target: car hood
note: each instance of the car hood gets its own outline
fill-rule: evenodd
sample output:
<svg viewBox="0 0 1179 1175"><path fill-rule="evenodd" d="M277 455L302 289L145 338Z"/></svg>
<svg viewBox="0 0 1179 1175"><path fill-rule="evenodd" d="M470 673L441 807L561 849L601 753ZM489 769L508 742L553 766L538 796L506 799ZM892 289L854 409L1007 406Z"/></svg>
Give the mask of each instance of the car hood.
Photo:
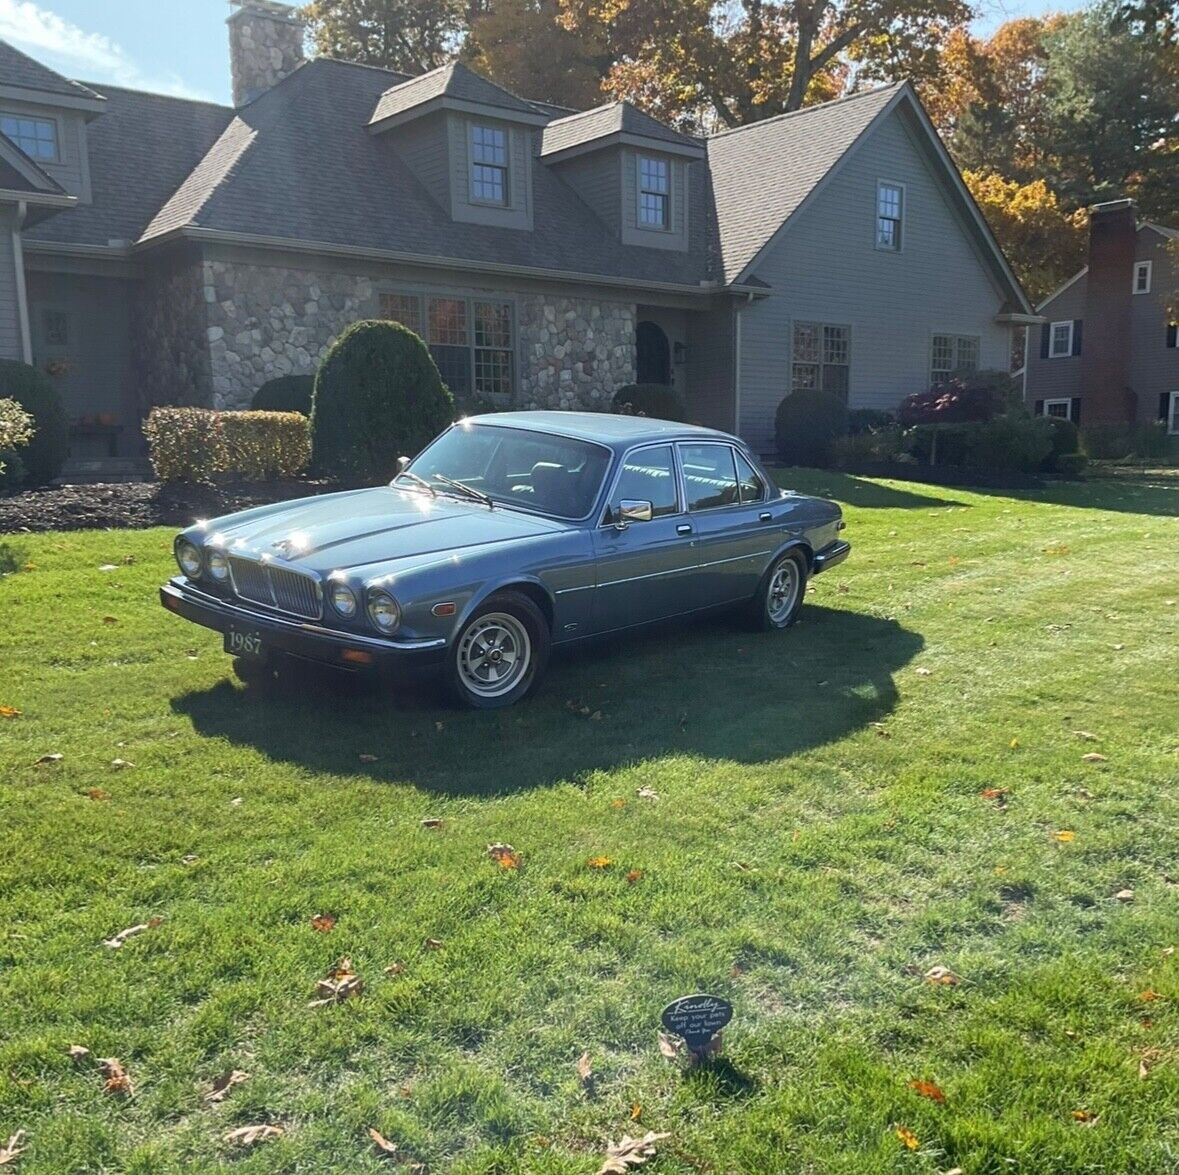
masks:
<svg viewBox="0 0 1179 1175"><path fill-rule="evenodd" d="M490 509L485 505L445 496L432 497L424 492L381 487L359 491L308 498L220 519L208 526L234 552L274 556L325 574L371 564L438 555L457 549L524 539L564 529L565 523L500 506Z"/></svg>

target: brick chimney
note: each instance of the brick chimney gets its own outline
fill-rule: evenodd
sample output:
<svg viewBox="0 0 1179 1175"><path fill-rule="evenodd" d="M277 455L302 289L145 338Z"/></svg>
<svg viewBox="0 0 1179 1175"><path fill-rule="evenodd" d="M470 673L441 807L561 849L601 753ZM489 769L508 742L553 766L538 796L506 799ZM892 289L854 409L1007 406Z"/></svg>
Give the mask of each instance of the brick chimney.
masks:
<svg viewBox="0 0 1179 1175"><path fill-rule="evenodd" d="M1081 387L1085 423L1122 423L1135 419L1135 397L1129 383L1132 280L1137 228L1136 206L1133 200L1125 199L1094 205L1090 210L1088 267L1083 325Z"/></svg>
<svg viewBox="0 0 1179 1175"><path fill-rule="evenodd" d="M234 107L240 107L253 100L294 71L304 60L305 27L296 10L275 0L229 0L235 10L228 19Z"/></svg>

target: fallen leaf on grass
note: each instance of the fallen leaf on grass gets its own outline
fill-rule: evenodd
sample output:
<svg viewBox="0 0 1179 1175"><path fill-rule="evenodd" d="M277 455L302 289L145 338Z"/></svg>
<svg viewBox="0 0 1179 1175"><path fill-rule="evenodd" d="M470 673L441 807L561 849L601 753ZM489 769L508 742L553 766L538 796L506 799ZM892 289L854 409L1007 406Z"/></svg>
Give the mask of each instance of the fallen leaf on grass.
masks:
<svg viewBox="0 0 1179 1175"><path fill-rule="evenodd" d="M390 977L394 977L402 974L405 969L404 965L400 962L395 962L384 968L384 973Z"/></svg>
<svg viewBox="0 0 1179 1175"><path fill-rule="evenodd" d="M97 801L105 801L111 798L110 794L103 789L97 787L93 787L86 790L85 795L92 800Z"/></svg>
<svg viewBox="0 0 1179 1175"><path fill-rule="evenodd" d="M1081 1124L1090 1125L1094 1124L1098 1119L1098 1115L1086 1109L1076 1109L1071 1112L1071 1116L1073 1120Z"/></svg>
<svg viewBox="0 0 1179 1175"><path fill-rule="evenodd" d="M116 759L112 760L110 765L112 769L117 771L126 769L133 768L135 764L117 757Z"/></svg>
<svg viewBox="0 0 1179 1175"><path fill-rule="evenodd" d="M1167 946L1169 947L1163 948L1161 953L1163 957L1168 957L1172 956L1175 952L1176 948L1173 946Z"/></svg>
<svg viewBox="0 0 1179 1175"><path fill-rule="evenodd" d="M615 809L621 809L626 807L627 801L622 798L617 798L611 801L611 807Z"/></svg>
<svg viewBox="0 0 1179 1175"><path fill-rule="evenodd" d="M318 982L316 986L317 999L309 1002L307 1006L313 1008L344 1002L351 997L360 994L364 987L363 980L354 973L351 958L343 957L330 969L326 977Z"/></svg>
<svg viewBox="0 0 1179 1175"><path fill-rule="evenodd" d="M358 755L359 762L363 764L370 764L378 762L378 756L363 753Z"/></svg>
<svg viewBox="0 0 1179 1175"><path fill-rule="evenodd" d="M653 800L657 800L660 798L657 792L649 787L644 786L639 788L636 793L639 798Z"/></svg>
<svg viewBox="0 0 1179 1175"><path fill-rule="evenodd" d="M917 667L914 671L917 676L928 676L932 675L932 670L925 667Z"/></svg>
<svg viewBox="0 0 1179 1175"><path fill-rule="evenodd" d="M440 818L425 818L420 823L422 828L429 830L440 830L443 826L443 820Z"/></svg>
<svg viewBox="0 0 1179 1175"><path fill-rule="evenodd" d="M285 1132L282 1127L268 1124L245 1126L231 1131L224 1136L225 1141L243 1147L248 1147L262 1141L282 1136Z"/></svg>
<svg viewBox="0 0 1179 1175"><path fill-rule="evenodd" d="M579 1079L584 1086L590 1086L593 1081L593 1072L589 1051L584 1051L579 1058L576 1064L576 1071Z"/></svg>
<svg viewBox="0 0 1179 1175"><path fill-rule="evenodd" d="M80 1061L90 1056L90 1050L84 1046L74 1044L70 1046L68 1050L68 1054L73 1061Z"/></svg>
<svg viewBox="0 0 1179 1175"><path fill-rule="evenodd" d="M0 1166L13 1163L24 1150L25 1131L19 1130L9 1138L7 1144L0 1148Z"/></svg>
<svg viewBox="0 0 1179 1175"><path fill-rule="evenodd" d="M1134 900L1134 890L1127 888L1119 891L1114 895L1115 899L1126 904Z"/></svg>
<svg viewBox="0 0 1179 1175"><path fill-rule="evenodd" d="M744 872L748 872L752 870L752 867L746 862L734 862L734 867L739 871Z"/></svg>
<svg viewBox="0 0 1179 1175"><path fill-rule="evenodd" d="M1137 998L1143 1002L1151 1002L1159 1000L1161 997L1159 993L1151 989L1149 989L1140 993Z"/></svg>
<svg viewBox="0 0 1179 1175"><path fill-rule="evenodd" d="M334 929L336 922L335 916L324 914L317 914L310 919L310 924L313 929L324 934Z"/></svg>
<svg viewBox="0 0 1179 1175"><path fill-rule="evenodd" d="M117 566L114 564L106 563L98 567L98 570L102 572L108 572L117 570Z"/></svg>
<svg viewBox="0 0 1179 1175"><path fill-rule="evenodd" d="M104 1092L113 1095L131 1097L135 1091L129 1075L118 1058L112 1057L98 1060L98 1065L105 1080L104 1085Z"/></svg>
<svg viewBox="0 0 1179 1175"><path fill-rule="evenodd" d="M205 1096L205 1100L211 1103L217 1103L223 1101L232 1087L247 1080L250 1074L238 1070L234 1070L216 1079L209 1091Z"/></svg>
<svg viewBox="0 0 1179 1175"><path fill-rule="evenodd" d="M1061 843L1072 843L1075 839L1075 832L1068 830L1059 830L1053 834L1054 839Z"/></svg>
<svg viewBox="0 0 1179 1175"><path fill-rule="evenodd" d="M1102 763L1108 761L1107 757L1097 752L1091 752L1082 756L1082 761L1088 763Z"/></svg>
<svg viewBox="0 0 1179 1175"><path fill-rule="evenodd" d="M154 916L145 923L126 928L111 938L104 941L104 945L112 949L120 949L127 940L152 929L158 928L163 923L163 918L159 916Z"/></svg>
<svg viewBox="0 0 1179 1175"><path fill-rule="evenodd" d="M1076 737L1084 741L1098 741L1098 736L1090 732L1082 730L1075 730L1071 733Z"/></svg>
<svg viewBox="0 0 1179 1175"><path fill-rule="evenodd" d="M613 864L612 859L606 856L595 856L588 859L587 865L591 868L600 870L608 868Z"/></svg>
<svg viewBox="0 0 1179 1175"><path fill-rule="evenodd" d="M904 1145L908 1150L915 1151L920 1147L920 1142L916 1135L909 1129L903 1126L897 1126L894 1131L897 1137Z"/></svg>
<svg viewBox="0 0 1179 1175"><path fill-rule="evenodd" d="M378 1131L374 1128L368 1128L368 1134L377 1150L383 1154L390 1156L394 1156L398 1153L399 1149L397 1145L386 1138Z"/></svg>
<svg viewBox="0 0 1179 1175"><path fill-rule="evenodd" d="M643 872L638 869L631 869L626 875L625 879L627 883L632 885L642 878Z"/></svg>
<svg viewBox="0 0 1179 1175"><path fill-rule="evenodd" d="M487 852L490 858L499 864L501 868L509 870L518 870L522 862L522 855L515 850L510 844L495 843L487 845Z"/></svg>
<svg viewBox="0 0 1179 1175"><path fill-rule="evenodd" d="M1019 739L1017 738L1012 738L1009 745L1012 750L1019 749L1020 745Z"/></svg>
<svg viewBox="0 0 1179 1175"><path fill-rule="evenodd" d="M642 1112L642 1104L637 1102L632 1104L630 1115L631 1121L637 1121L640 1119Z"/></svg>
<svg viewBox="0 0 1179 1175"><path fill-rule="evenodd" d="M234 797L230 802L230 806L239 807L243 804L243 797Z"/></svg>
<svg viewBox="0 0 1179 1175"><path fill-rule="evenodd" d="M626 1135L617 1143L608 1143L605 1160L596 1175L624 1175L634 1168L645 1164L646 1160L655 1156L655 1143L669 1137L668 1133L658 1133L649 1131L640 1139L632 1138Z"/></svg>
<svg viewBox="0 0 1179 1175"><path fill-rule="evenodd" d="M1122 643L1117 643L1112 646L1113 651L1122 651L1125 649L1125 645Z"/></svg>
<svg viewBox="0 0 1179 1175"><path fill-rule="evenodd" d="M658 1046L660 1054L666 1058L671 1059L677 1058L681 1053L683 1046L681 1042L674 1039L667 1034L661 1031L658 1035Z"/></svg>
<svg viewBox="0 0 1179 1175"><path fill-rule="evenodd" d="M945 966L937 965L928 970L924 976L925 980L932 984L938 985L957 986L961 981L960 976Z"/></svg>
<svg viewBox="0 0 1179 1175"><path fill-rule="evenodd" d="M983 798L992 799L1001 799L1009 794L1010 789L1006 787L990 787L985 789L980 793Z"/></svg>
<svg viewBox="0 0 1179 1175"><path fill-rule="evenodd" d="M109 615L102 618L102 622L104 625L111 626L119 624L118 618Z"/></svg>
<svg viewBox="0 0 1179 1175"><path fill-rule="evenodd" d="M50 753L41 755L34 763L38 766L55 764L62 761L65 756L61 753Z"/></svg>
<svg viewBox="0 0 1179 1175"><path fill-rule="evenodd" d="M21 711L9 705L0 705L0 717L8 719L15 719L22 715Z"/></svg>
<svg viewBox="0 0 1179 1175"><path fill-rule="evenodd" d="M441 950L443 949L444 945L443 941L435 938L427 938L424 944L426 949L434 951Z"/></svg>
<svg viewBox="0 0 1179 1175"><path fill-rule="evenodd" d="M909 1081L909 1087L923 1097L939 1102L945 1102L945 1094L934 1082L917 1079Z"/></svg>

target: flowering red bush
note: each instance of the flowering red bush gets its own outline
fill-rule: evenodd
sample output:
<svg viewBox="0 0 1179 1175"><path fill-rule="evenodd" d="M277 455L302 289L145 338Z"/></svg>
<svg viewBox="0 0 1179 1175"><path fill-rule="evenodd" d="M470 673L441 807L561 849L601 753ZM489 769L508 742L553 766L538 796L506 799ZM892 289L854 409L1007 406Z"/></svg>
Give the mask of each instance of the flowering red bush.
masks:
<svg viewBox="0 0 1179 1175"><path fill-rule="evenodd" d="M1002 395L994 387L981 383L967 383L955 377L935 385L926 391L911 395L902 402L898 411L898 420L904 425L977 422L989 420L1004 408Z"/></svg>

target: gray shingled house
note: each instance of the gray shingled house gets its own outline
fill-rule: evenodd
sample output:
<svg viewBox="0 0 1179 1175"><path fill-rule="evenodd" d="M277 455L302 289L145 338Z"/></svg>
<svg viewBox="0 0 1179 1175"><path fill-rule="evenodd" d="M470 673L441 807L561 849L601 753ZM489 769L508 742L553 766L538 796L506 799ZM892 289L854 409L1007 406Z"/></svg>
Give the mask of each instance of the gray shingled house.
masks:
<svg viewBox="0 0 1179 1175"><path fill-rule="evenodd" d="M1013 329L1030 321L1031 307L909 85L897 84L703 139L680 134L622 102L576 113L516 97L457 63L416 78L333 60L303 58L303 32L291 9L268 0L238 0L229 22L234 108L69 81L0 42L0 354L30 360L55 373L74 423L73 454L79 461L137 458L140 414L155 402L245 407L259 384L278 374L311 372L339 330L361 317L394 317L423 334L450 388L514 407L607 408L615 388L633 380L674 383L694 419L740 432L763 451L772 445L775 406L791 389L820 386L847 397L851 407L889 407L951 367L1007 368Z"/></svg>

